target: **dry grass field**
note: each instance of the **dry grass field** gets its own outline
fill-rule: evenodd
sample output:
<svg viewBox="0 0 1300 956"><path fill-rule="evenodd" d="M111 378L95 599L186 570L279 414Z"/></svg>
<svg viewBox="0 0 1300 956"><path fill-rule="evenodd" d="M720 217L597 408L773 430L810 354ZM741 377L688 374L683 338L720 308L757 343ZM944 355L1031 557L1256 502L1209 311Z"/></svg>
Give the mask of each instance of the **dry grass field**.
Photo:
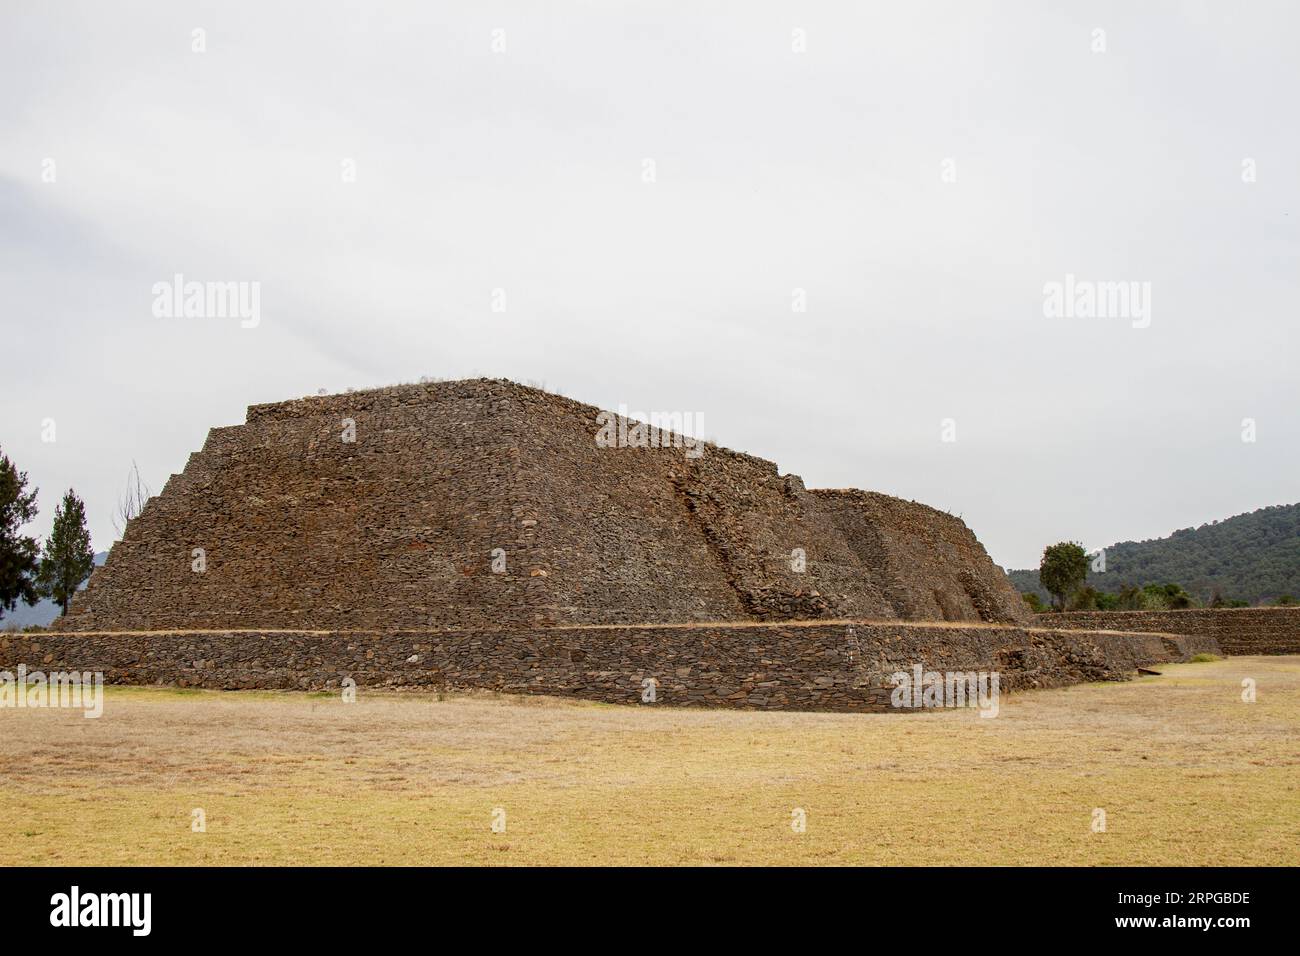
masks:
<svg viewBox="0 0 1300 956"><path fill-rule="evenodd" d="M982 720L974 711L869 716L655 709L476 694L437 696L361 692L353 705L327 695L110 688L102 719L59 710L0 710L0 864L1247 864L1300 864L1300 658L1274 656L1166 666L1161 676L1003 697L1000 717ZM1242 677L1257 681L1258 702L1241 702ZM207 832L191 832L191 811L204 810ZM1106 810L1106 832L1092 832L1093 808ZM796 806L807 814L806 833L790 827ZM495 807L505 810L505 832L490 829Z"/></svg>

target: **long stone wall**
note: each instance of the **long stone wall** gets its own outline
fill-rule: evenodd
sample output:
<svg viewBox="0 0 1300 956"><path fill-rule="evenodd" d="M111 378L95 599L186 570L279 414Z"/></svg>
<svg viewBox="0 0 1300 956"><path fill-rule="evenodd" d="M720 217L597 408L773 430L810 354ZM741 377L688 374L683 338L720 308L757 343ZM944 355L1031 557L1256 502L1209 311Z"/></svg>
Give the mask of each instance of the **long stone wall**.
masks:
<svg viewBox="0 0 1300 956"><path fill-rule="evenodd" d="M406 386L252 406L243 425L212 429L204 445L134 521L56 627L61 630L327 629L332 630L515 628L580 625L865 618L1029 623L1023 603L962 521L921 505L863 492L812 492L768 461L712 445L690 449L667 433L669 447L605 447L598 441L600 409L503 380L478 380Z"/></svg>
<svg viewBox="0 0 1300 956"><path fill-rule="evenodd" d="M1300 607L1190 609L1162 611L1094 611L1039 614L1035 616L1037 625L1043 627L1095 630L1154 631L1213 640L1223 652L1232 655L1269 655L1300 654Z"/></svg>
<svg viewBox="0 0 1300 956"><path fill-rule="evenodd" d="M1136 667L1187 658L1192 651L1183 639L1148 633L1108 634L988 625L819 622L795 624L560 628L385 632L355 631L196 631L79 633L35 632L0 636L0 670L100 671L109 683L162 684L220 689L271 688L310 690L338 689L349 678L359 686L471 689L560 696L640 705L649 680L655 680L656 705L783 710L890 711L891 675L920 664L928 671L997 671L1003 691L1128 678Z"/></svg>

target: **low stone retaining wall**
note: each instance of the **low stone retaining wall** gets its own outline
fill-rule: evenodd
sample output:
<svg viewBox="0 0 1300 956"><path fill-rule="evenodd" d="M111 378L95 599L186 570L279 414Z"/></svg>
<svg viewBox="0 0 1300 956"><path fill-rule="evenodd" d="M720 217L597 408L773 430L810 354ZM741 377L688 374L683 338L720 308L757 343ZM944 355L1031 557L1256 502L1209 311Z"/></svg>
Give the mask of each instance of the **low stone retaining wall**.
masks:
<svg viewBox="0 0 1300 956"><path fill-rule="evenodd" d="M161 684L220 689L265 688L316 690L339 688L349 677L357 686L472 689L563 696L618 703L640 703L651 678L659 705L785 710L891 711L892 674L920 664L928 671L998 671L1001 691L1060 686L1087 681L1128 679L1136 666L1185 659L1192 653L1184 639L1149 633L1100 633L986 625L938 625L868 622L559 628L524 631L209 631L29 633L0 636L0 669L101 671L108 683Z"/></svg>
<svg viewBox="0 0 1300 956"><path fill-rule="evenodd" d="M1233 608L1156 611L1094 611L1036 614L1036 624L1043 627L1092 630L1155 631L1186 636L1191 639L1214 640L1223 653L1231 655L1269 655L1300 654L1300 607L1269 607L1265 608Z"/></svg>

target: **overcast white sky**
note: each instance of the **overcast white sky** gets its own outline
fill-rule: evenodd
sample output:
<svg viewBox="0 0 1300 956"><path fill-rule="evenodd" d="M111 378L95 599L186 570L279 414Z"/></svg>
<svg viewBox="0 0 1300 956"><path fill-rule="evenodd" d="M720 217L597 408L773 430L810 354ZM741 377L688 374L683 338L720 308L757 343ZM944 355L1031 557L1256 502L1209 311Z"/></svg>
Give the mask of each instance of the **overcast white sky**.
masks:
<svg viewBox="0 0 1300 956"><path fill-rule="evenodd" d="M247 404L420 378L483 375L539 381L593 405L702 413L705 435L802 475L810 487L855 486L913 498L962 515L1003 566L1035 566L1044 544L1072 537L1093 548L1298 499L1300 260L1299 8L1293 3L698 3L482 3L297 4L266 2L4 3L0 15L0 312L3 328L0 446L40 488L40 536L69 484L86 498L97 550L112 543L111 509L133 459L156 491L214 426L242 422ZM193 280L260 282L262 320L154 317L152 286L178 272ZM1121 318L1045 318L1044 283L1079 280L1151 282L1150 327ZM944 418L955 420L956 442L940 441ZM807 312L792 311L793 289L805 289ZM193 29L206 30L206 52L193 52ZM506 312L493 312L493 289L506 290ZM1256 442L1242 441L1244 418L1255 419ZM42 442L43 420L56 421L56 441Z"/></svg>

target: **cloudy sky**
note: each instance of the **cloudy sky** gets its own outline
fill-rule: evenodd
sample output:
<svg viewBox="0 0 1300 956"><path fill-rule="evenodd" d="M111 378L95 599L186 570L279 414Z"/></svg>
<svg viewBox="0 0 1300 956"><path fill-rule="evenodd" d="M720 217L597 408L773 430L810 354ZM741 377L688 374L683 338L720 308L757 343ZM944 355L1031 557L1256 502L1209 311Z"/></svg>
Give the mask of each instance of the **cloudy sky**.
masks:
<svg viewBox="0 0 1300 956"><path fill-rule="evenodd" d="M133 459L156 491L214 426L239 423L250 403L434 377L499 376L540 383L597 406L699 413L706 437L773 460L814 487L858 486L916 499L963 516L1003 566L1035 566L1044 544L1071 537L1095 548L1299 499L1300 130L1295 121L1300 13L1294 3L671 3L466 3L6 3L0 15L0 301L4 348L0 446L42 490L34 533L46 534L59 493L71 484L86 499L97 549L113 542L111 513ZM180 274L188 281L259 283L259 318L156 316L153 286ZM1046 285L1131 282L1148 294L1117 315L1045 315Z"/></svg>

